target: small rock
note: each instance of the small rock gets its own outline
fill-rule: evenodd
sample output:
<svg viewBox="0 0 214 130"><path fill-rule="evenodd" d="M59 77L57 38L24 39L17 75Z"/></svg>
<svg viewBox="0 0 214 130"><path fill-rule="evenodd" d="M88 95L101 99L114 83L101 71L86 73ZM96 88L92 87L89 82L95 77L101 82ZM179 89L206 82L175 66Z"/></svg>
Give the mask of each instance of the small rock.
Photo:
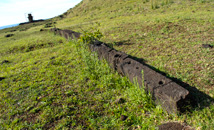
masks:
<svg viewBox="0 0 214 130"><path fill-rule="evenodd" d="M202 47L205 48L213 48L213 45L207 44L202 44Z"/></svg>
<svg viewBox="0 0 214 130"><path fill-rule="evenodd" d="M54 57L49 58L52 60L56 58L57 57L52 56Z"/></svg>
<svg viewBox="0 0 214 130"><path fill-rule="evenodd" d="M39 62L40 61L36 61L35 63L34 61L34 64L38 64Z"/></svg>
<svg viewBox="0 0 214 130"><path fill-rule="evenodd" d="M122 115L121 116L120 120L125 121L128 117L129 116Z"/></svg>
<svg viewBox="0 0 214 130"><path fill-rule="evenodd" d="M6 37L11 37L15 34L8 34L6 35L4 36Z"/></svg>
<svg viewBox="0 0 214 130"><path fill-rule="evenodd" d="M0 63L2 64L9 63L9 61L7 60L5 60Z"/></svg>
<svg viewBox="0 0 214 130"><path fill-rule="evenodd" d="M9 32L15 32L17 30L12 30Z"/></svg>
<svg viewBox="0 0 214 130"><path fill-rule="evenodd" d="M121 98L118 98L115 102L115 104L121 104L125 102L125 99Z"/></svg>
<svg viewBox="0 0 214 130"><path fill-rule="evenodd" d="M4 77L0 77L0 81L4 80L6 78Z"/></svg>

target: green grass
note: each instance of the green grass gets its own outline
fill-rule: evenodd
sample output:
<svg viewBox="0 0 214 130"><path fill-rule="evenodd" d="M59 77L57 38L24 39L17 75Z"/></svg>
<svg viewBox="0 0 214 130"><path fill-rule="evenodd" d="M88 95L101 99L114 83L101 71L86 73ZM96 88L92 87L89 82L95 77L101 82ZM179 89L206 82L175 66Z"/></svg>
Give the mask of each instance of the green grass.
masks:
<svg viewBox="0 0 214 130"><path fill-rule="evenodd" d="M90 53L82 43L75 41L66 41L61 37L46 33L41 34L32 34L29 39L25 38L17 42L16 45L26 46L40 39L44 39L44 44L50 40L55 43L53 47L37 48L29 52L17 52L5 54L0 58L11 61L8 63L2 64L0 70L1 74L0 76L5 78L0 84L1 109L0 114L1 118L0 127L2 129L21 129L25 128L32 129L44 129L53 128L58 129L75 128L79 129L84 128L119 128L121 127L128 128L132 126L134 127L142 124L142 116L138 117L137 115L145 115L149 120L143 125L140 127L151 128L155 128L156 125L161 123L161 121L153 123L153 120L162 117L163 111L159 106L155 107L149 96L146 96L145 92L130 83L127 78L123 78L109 68L105 61L99 61L97 58L95 53ZM119 98L123 98L126 102L119 104L114 102ZM119 120L121 115L127 115L128 119L124 121ZM156 113L149 114L154 109ZM63 43L58 43L59 41L63 41ZM160 115L158 118L156 114Z"/></svg>
<svg viewBox="0 0 214 130"><path fill-rule="evenodd" d="M99 61L95 53L89 52L87 46L80 41L72 40L67 40L46 31L40 32L50 21L39 23L20 26L8 29L0 30L0 77L5 77L0 82L0 129L144 129L156 129L158 125L165 122L172 121L185 122L189 125L198 129L210 130L214 128L214 104L210 101L208 106L199 106L185 113L172 115L168 115L160 106L156 106L149 95L146 94L143 89L139 89L137 85L131 84L126 77L122 77L115 72L111 70L105 61ZM107 43L117 49L139 58L143 58L148 64L165 73L170 77L177 78L213 98L214 93L213 74L214 69L213 49L206 49L201 47L201 44L208 43L214 45L213 39L214 13L214 4L212 0L200 1L202 0L186 1L180 0L164 1L157 1L158 8L151 8L151 1L129 0L110 0L106 1L96 0L83 0L80 4L67 12L66 18L53 18L56 22L55 26L64 29L70 29L81 32L85 31L92 32L94 28L100 30L104 36L101 40ZM124 122L120 119L123 114L128 117ZM5 38L5 34L14 34L14 36L9 38ZM201 97L202 102L208 102L206 98ZM123 99L123 103L115 103L119 99ZM7 60L10 62L1 64L3 60Z"/></svg>

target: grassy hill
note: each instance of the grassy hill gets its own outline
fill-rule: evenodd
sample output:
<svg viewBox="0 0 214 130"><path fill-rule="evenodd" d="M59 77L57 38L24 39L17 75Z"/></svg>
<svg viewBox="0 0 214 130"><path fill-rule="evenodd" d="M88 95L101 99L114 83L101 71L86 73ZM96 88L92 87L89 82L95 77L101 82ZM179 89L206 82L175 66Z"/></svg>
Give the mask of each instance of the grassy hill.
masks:
<svg viewBox="0 0 214 130"><path fill-rule="evenodd" d="M214 48L204 48L202 44L214 45L214 0L150 0L84 0L76 6L60 16L47 21L36 23L0 30L0 129L157 129L157 126L168 121L176 121L190 125L197 129L214 129L214 105L213 101L214 89ZM63 29L69 29L80 32L88 31L92 32L98 29L103 33L102 41L107 43L116 49L120 50L138 58L142 58L146 63L152 66L159 71L166 73L166 75L181 81L203 93L207 96L195 95L199 101L196 107L188 112L180 114L169 115L159 106L155 106L150 96L146 96L145 92L129 82L126 77L122 77L110 69L105 61L98 61L95 54L88 52L87 47L81 41L73 40L66 40L47 31L51 26ZM13 34L13 37L4 37L8 34ZM126 120L122 119L127 116Z"/></svg>

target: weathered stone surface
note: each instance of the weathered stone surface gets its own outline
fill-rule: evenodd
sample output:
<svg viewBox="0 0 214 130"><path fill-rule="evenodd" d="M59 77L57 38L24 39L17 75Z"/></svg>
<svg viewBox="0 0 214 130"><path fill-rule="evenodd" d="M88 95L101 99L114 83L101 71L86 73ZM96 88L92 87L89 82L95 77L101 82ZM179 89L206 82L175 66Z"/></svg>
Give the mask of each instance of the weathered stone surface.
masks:
<svg viewBox="0 0 214 130"><path fill-rule="evenodd" d="M118 68L120 69L118 69L120 74L122 74L128 77L131 82L136 83L134 82L138 83L139 86L143 86L142 83L143 83L142 78L143 80L142 75L142 71L144 67L143 64L142 64L131 58L127 58L123 60L122 63L121 63L117 66L119 66Z"/></svg>
<svg viewBox="0 0 214 130"><path fill-rule="evenodd" d="M165 109L166 110L170 113L175 113L179 110L182 109L184 103L183 98L184 100L189 93L190 92L180 86L174 82L170 82L170 83L158 87L153 90L153 95L157 104L161 104Z"/></svg>
<svg viewBox="0 0 214 130"><path fill-rule="evenodd" d="M107 45L103 44L101 44L97 49L98 56L100 59L104 59L103 58L107 60L108 62L109 52L113 50L113 49L108 47Z"/></svg>

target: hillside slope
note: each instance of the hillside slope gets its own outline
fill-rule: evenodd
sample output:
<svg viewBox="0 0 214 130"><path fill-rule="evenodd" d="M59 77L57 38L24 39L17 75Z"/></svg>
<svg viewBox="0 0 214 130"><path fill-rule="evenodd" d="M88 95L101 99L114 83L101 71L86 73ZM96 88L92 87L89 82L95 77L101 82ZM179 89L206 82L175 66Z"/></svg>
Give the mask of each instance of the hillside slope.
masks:
<svg viewBox="0 0 214 130"><path fill-rule="evenodd" d="M146 0L83 0L80 4L59 16L49 20L41 22L28 24L7 29L0 30L0 122L0 129L115 129L157 129L157 126L163 123L174 121L191 126L197 129L209 130L214 128L214 102L213 98L214 92L214 48L211 47L214 45L214 0L152 0L153 2ZM104 36L101 41L105 42L116 49L123 51L150 65L154 69L163 73L175 80L181 85L190 88L194 93L193 97L197 102L193 108L184 113L171 115L167 113L159 106L154 105L150 95L147 95L144 90L135 85L131 84L126 77L122 77L118 74L110 69L108 65L105 61L99 61L94 53L90 53L84 43L80 41L69 40L46 31L54 27L65 29L69 29L80 32L93 32L98 29L102 32Z"/></svg>
<svg viewBox="0 0 214 130"><path fill-rule="evenodd" d="M83 30L92 31L95 29L99 29L104 35L103 41L113 45L117 49L139 58L142 58L149 64L173 77L177 78L204 92L213 96L214 90L213 91L214 83L214 52L212 48L203 48L203 44L208 44L212 46L214 45L214 18L213 20L214 12L214 1L198 1L170 0L167 4L165 0L160 1L156 3L157 7L156 9L152 8L151 2L146 2L147 0L139 1L141 0L108 0L104 1L100 0L83 0L82 2L72 9L68 10L64 19L59 21L56 26L60 28L64 28L82 32Z"/></svg>

